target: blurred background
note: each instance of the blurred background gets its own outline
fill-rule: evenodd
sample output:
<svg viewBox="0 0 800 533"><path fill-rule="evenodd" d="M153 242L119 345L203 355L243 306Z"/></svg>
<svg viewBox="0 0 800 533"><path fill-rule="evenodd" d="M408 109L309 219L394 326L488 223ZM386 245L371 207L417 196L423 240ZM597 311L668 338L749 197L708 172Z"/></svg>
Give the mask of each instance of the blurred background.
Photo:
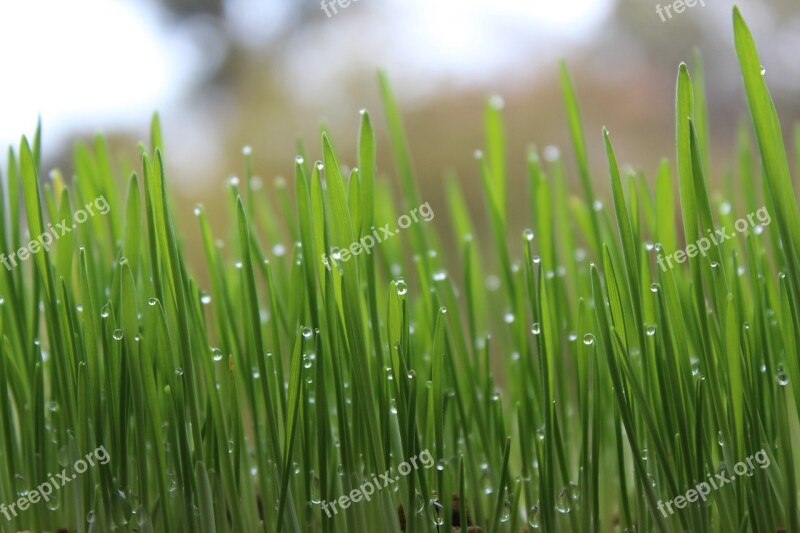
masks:
<svg viewBox="0 0 800 533"><path fill-rule="evenodd" d="M656 9L664 0L351 0L349 7L324 7L316 0L32 0L0 3L0 145L17 144L21 133L32 134L38 115L43 123L44 172L57 167L70 177L70 152L74 143L99 131L109 135L114 152L136 162L136 141L147 140L151 112L161 112L170 178L180 214L188 223L194 203L204 203L221 231L225 226L225 189L231 176L244 172L242 146L251 145L257 172L268 193L276 176L291 177L297 138L305 139L309 157L318 158L320 125L330 128L343 164L354 165L359 108L370 109L379 135L379 172L394 177L376 81L377 68L387 70L404 114L422 199L444 214L443 178L448 172L471 184L474 213L484 217L473 151L483 145L482 119L486 98L497 93L505 101L511 191L523 186L526 147L559 146L566 157L571 189L578 190L558 79L558 59L568 61L580 96L595 180L604 200L607 178L600 134L603 124L611 131L620 160L652 175L660 159L674 154L674 85L679 61L690 62L695 46L703 50L710 107L712 170L720 176L732 159L736 125L746 114L732 37L731 0L709 0L663 21ZM755 35L785 131L800 118L800 2L796 0L744 0L739 4ZM519 228L527 225L526 191L509 195ZM5 149L0 158L5 173ZM198 238L193 228L186 238Z"/></svg>

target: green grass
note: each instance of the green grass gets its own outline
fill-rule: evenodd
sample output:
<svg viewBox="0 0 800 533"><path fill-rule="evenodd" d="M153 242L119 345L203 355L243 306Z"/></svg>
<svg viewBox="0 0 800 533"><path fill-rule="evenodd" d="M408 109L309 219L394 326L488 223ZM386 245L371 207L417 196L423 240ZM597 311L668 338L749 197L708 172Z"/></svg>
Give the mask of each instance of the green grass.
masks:
<svg viewBox="0 0 800 533"><path fill-rule="evenodd" d="M10 523L0 514L1 530L104 531L397 531L401 504L407 531L447 530L468 516L485 531L679 531L800 531L795 446L800 408L800 262L800 217L781 130L750 32L735 9L734 32L752 126L739 131L738 156L723 186L730 195L710 194L709 142L702 65L679 67L676 90L676 160L663 163L654 176L619 169L609 131L585 139L574 82L563 64L560 75L583 197L569 196L562 160L542 160L534 148L527 155L530 228L518 238L507 239L509 192L501 101L487 102L485 151L476 153L490 238L482 238L458 180L447 181L445 205L431 205L440 218L411 226L401 234L329 271L319 258L335 247L342 248L422 204L400 113L385 75L379 80L401 195L377 172L375 137L369 113L362 112L357 155L337 154L328 133L322 135L322 162L296 159L293 195L282 181L266 192L249 188L253 159L246 153L247 179L228 190L233 230L222 246L201 205L196 210L209 287L199 287L190 269L169 196L158 117L136 172L112 165L103 139L75 148L75 182L67 187L59 175L42 185L39 134L9 153L5 188L0 189L0 249L12 251L24 245L23 214L33 237L102 194L111 206L107 216L96 216L16 268L0 272L0 486L0 503L9 504L102 444L111 460L88 470L45 502L34 503ZM665 272L656 265L656 254L674 252L764 205L773 219L763 232L747 231ZM711 493L707 504L691 504L666 519L657 506L764 448L772 464ZM329 518L320 507L427 449L437 468L419 468L371 498ZM602 208L587 154L587 142L604 142L611 196ZM795 130L795 158L800 162L800 125ZM118 190L121 175L130 176L125 194ZM440 230L447 216L454 233Z"/></svg>

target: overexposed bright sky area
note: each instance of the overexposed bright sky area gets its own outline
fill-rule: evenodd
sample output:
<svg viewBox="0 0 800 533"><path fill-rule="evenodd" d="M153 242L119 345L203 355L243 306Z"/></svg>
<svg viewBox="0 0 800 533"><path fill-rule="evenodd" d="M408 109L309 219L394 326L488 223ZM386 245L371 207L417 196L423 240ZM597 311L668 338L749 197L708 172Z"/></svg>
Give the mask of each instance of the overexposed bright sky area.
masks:
<svg viewBox="0 0 800 533"><path fill-rule="evenodd" d="M227 31L252 49L267 44L271 33L279 28L286 11L279 0L231 0L225 29L200 22L178 25L147 0L28 0L0 3L0 64L3 70L0 94L0 160L4 160L5 146L18 143L21 133L31 134L38 115L43 119L44 149L49 151L73 132L99 130L121 126L144 131L152 111L176 108L194 81L220 59L223 47L220 32ZM465 84L487 78L522 61L536 66L536 57L558 54L558 47L590 37L611 8L611 0L359 0L329 19L320 8L318 21L311 27L312 35L289 37L284 58L287 83L335 76L337 69L355 60L389 68L394 78L402 80L448 78ZM291 2L317 0L285 0Z"/></svg>

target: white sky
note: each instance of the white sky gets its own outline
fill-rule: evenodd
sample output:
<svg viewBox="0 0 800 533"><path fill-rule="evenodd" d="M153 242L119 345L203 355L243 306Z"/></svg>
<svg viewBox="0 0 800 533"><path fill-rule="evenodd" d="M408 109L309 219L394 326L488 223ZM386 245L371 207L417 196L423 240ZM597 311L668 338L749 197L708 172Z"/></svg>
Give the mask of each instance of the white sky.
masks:
<svg viewBox="0 0 800 533"><path fill-rule="evenodd" d="M73 130L92 131L122 125L144 131L153 109L165 110L176 104L193 79L210 62L190 39L186 28L166 27L150 3L125 0L29 0L0 2L0 64L3 74L0 87L0 155L8 144L17 144L21 133L31 134L38 115L43 117L44 150L51 149ZM360 0L329 20L320 9L319 31L333 43L343 38L356 21L365 22L356 10L381 8L374 29L391 36L393 47L365 51L376 65L384 65L389 56L393 76L400 78L433 73L459 78L486 75L530 56L534 42L541 45L548 36L557 35L567 40L584 35L603 18L611 0ZM233 30L254 47L260 42L258 34L280 23L282 11L273 0L232 0L229 18ZM297 49L298 57L287 61L306 66L308 50ZM331 65L318 47L313 54L322 65ZM349 33L352 42L357 34Z"/></svg>

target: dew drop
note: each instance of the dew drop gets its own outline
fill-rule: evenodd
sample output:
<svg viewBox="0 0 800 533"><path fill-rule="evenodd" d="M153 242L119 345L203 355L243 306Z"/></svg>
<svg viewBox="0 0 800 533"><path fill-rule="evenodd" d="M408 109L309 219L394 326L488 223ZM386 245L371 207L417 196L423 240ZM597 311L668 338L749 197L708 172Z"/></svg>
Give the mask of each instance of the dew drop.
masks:
<svg viewBox="0 0 800 533"><path fill-rule="evenodd" d="M148 304L151 306L156 306L158 302L159 301L155 298L151 298L148 300Z"/></svg>
<svg viewBox="0 0 800 533"><path fill-rule="evenodd" d="M203 294L200 299L202 304L206 305L210 303L212 300L211 296L207 294Z"/></svg>
<svg viewBox="0 0 800 533"><path fill-rule="evenodd" d="M307 327L303 327L301 331L302 336L307 339L312 337L312 332L311 328Z"/></svg>
<svg viewBox="0 0 800 533"><path fill-rule="evenodd" d="M779 385L783 387L787 386L789 382L789 379L783 368L783 365L779 365L778 370L776 376L776 380Z"/></svg>
<svg viewBox="0 0 800 533"><path fill-rule="evenodd" d="M223 358L223 354L220 348L213 348L212 351L212 355L213 361L218 362L222 360Z"/></svg>
<svg viewBox="0 0 800 533"><path fill-rule="evenodd" d="M407 285L403 279L398 279L395 283L397 294L397 295L402 297L406 295L408 291L408 289Z"/></svg>
<svg viewBox="0 0 800 533"><path fill-rule="evenodd" d="M509 311L504 314L504 315L503 319L506 324L510 324L514 322L515 318L514 314Z"/></svg>
<svg viewBox="0 0 800 533"><path fill-rule="evenodd" d="M537 335L539 335L541 331L541 327L539 323L537 322L536 322L532 324L531 330L532 334Z"/></svg>
<svg viewBox="0 0 800 533"><path fill-rule="evenodd" d="M764 76L766 72L766 68L763 66L760 67L760 72L762 76Z"/></svg>
<svg viewBox="0 0 800 533"><path fill-rule="evenodd" d="M178 367L175 371L176 376L181 377L184 375L184 372L182 368Z"/></svg>
<svg viewBox="0 0 800 533"><path fill-rule="evenodd" d="M311 473L311 487L310 502L314 505L320 504L321 499L320 494L320 487L321 485L320 480L316 473L313 470Z"/></svg>
<svg viewBox="0 0 800 533"><path fill-rule="evenodd" d="M650 286L650 291L653 293L658 293L659 289L658 284L656 283L652 283Z"/></svg>
<svg viewBox="0 0 800 533"><path fill-rule="evenodd" d="M534 238L534 233L533 231L529 229L525 229L523 233L523 236L526 241L532 241Z"/></svg>
<svg viewBox="0 0 800 533"><path fill-rule="evenodd" d="M559 492L558 496L556 500L556 510L560 513L565 514L570 512L571 508L571 500L568 489L562 488Z"/></svg>
<svg viewBox="0 0 800 533"><path fill-rule="evenodd" d="M124 335L123 330L121 329L116 329L112 334L113 338L118 341L122 340Z"/></svg>
<svg viewBox="0 0 800 533"><path fill-rule="evenodd" d="M511 516L511 511L512 507L510 501L506 498L504 501L501 513L500 522L504 523L509 521Z"/></svg>
<svg viewBox="0 0 800 533"><path fill-rule="evenodd" d="M528 512L528 524L531 528L538 529L540 528L540 509L538 505L533 505Z"/></svg>
<svg viewBox="0 0 800 533"><path fill-rule="evenodd" d="M586 333L583 338L583 343L586 345L592 345L594 342L594 335L590 333Z"/></svg>
<svg viewBox="0 0 800 533"><path fill-rule="evenodd" d="M444 270L440 270L433 273L433 280L436 281L444 281L447 277L447 272Z"/></svg>
<svg viewBox="0 0 800 533"><path fill-rule="evenodd" d="M656 326L654 325L647 325L646 328L646 333L648 336L652 336L655 335L656 331Z"/></svg>

